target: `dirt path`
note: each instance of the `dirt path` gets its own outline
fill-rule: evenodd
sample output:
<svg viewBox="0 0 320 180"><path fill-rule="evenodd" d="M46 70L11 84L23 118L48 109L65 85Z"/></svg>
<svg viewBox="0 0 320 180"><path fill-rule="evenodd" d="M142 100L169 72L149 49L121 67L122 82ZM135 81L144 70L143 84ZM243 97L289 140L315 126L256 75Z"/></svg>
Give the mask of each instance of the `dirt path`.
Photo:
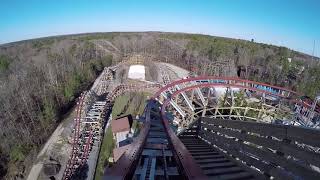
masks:
<svg viewBox="0 0 320 180"><path fill-rule="evenodd" d="M59 161L61 164L62 169L66 165L64 164L67 160L68 156L68 151L72 150L71 149L71 147L67 142L66 144L66 139L63 137L70 137L71 133L72 126L74 113L72 113L63 121L62 121L50 137L39 153L37 157L36 162L32 167L27 178L27 180L32 180L43 179L45 178L41 176L42 172L43 165L47 159L51 156L55 156L57 150L59 153ZM62 170L60 170L59 175L60 174ZM65 136L65 135L69 135L70 136ZM57 175L58 178L60 176L58 175Z"/></svg>
<svg viewBox="0 0 320 180"><path fill-rule="evenodd" d="M161 65L166 67L167 69L168 70L174 73L178 79L180 79L188 76L189 75L189 71L186 70L180 67L167 63L160 63ZM174 80L174 77L170 77L173 78Z"/></svg>

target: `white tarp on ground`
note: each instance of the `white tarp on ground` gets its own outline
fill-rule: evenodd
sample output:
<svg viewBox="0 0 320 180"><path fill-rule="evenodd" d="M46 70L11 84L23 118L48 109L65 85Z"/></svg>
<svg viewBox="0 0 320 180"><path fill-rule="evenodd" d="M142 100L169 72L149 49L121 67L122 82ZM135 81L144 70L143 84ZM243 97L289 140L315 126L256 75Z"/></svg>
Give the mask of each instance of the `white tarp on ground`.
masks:
<svg viewBox="0 0 320 180"><path fill-rule="evenodd" d="M143 65L131 65L129 69L128 76L128 78L134 79L145 80L145 66Z"/></svg>
<svg viewBox="0 0 320 180"><path fill-rule="evenodd" d="M214 88L215 90L216 95L215 93L215 95L219 98L225 95L227 88L221 87L216 87ZM232 88L232 91L235 93L240 91L240 89L238 88Z"/></svg>

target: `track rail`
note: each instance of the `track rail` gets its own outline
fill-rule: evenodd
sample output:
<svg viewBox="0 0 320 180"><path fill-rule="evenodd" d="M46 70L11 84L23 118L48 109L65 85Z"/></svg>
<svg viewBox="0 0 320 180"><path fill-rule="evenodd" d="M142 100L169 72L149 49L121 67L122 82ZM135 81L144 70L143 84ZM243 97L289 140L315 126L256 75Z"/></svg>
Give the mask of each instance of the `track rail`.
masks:
<svg viewBox="0 0 320 180"><path fill-rule="evenodd" d="M74 171L75 162L77 157L77 155L79 148L78 141L79 143L80 128L80 124L82 112L84 100L87 93L88 92L84 92L79 99L78 103L76 104L78 105L76 111L76 118L74 119L75 123L74 138L73 136L72 150L70 158L68 161L66 168L63 175L63 180L68 179L68 178Z"/></svg>
<svg viewBox="0 0 320 180"><path fill-rule="evenodd" d="M170 103L171 100L178 95L198 88L211 87L219 87L236 88L248 90L270 95L276 97L283 99L293 104L298 104L304 107L309 108L312 106L299 99L300 95L296 92L279 87L269 86L280 91L275 91L271 92L262 89L257 86L258 85L268 86L265 84L252 82L251 80L248 85L246 79L245 81L237 79L231 78L231 80L225 81L229 78L222 78L224 81L218 83L214 80L221 80L221 78L209 77L198 78L194 78L181 80L170 84L163 88L155 94L154 98L159 99L160 94L166 92L170 94L169 98L166 98L162 105L161 109L161 113L163 117L164 122L168 122L166 114L166 108ZM303 134L304 136L296 135L300 142L305 140L302 138L308 136L313 137L314 135L320 133L316 130L309 129L305 129L302 127L290 126L287 128L291 128L296 130ZM315 178L317 174L309 168L310 172L303 174L304 170L301 166L297 169L293 172L299 172L302 177ZM194 81L203 81L202 83L190 85L184 88L180 88L175 91L169 88L173 88L177 85L183 83L190 82L187 80ZM191 142L196 141L191 139L184 139L189 147L197 148L201 146L200 145L195 145ZM277 159L268 159L268 157L264 157L262 153L260 155L267 160L275 161ZM180 157L189 157L190 154L184 153ZM259 126L274 126L279 127L276 125L262 124ZM217 172L214 170L210 171L208 169L204 172L211 172L215 174ZM224 120L226 125L221 127L228 127L228 121ZM208 136L217 137L213 134L208 133L207 137ZM280 174L272 174L272 176L280 176ZM224 144L223 140L217 142ZM297 156L302 155L301 153L292 156ZM235 136L237 138L242 138L240 133L239 137ZM319 147L317 142L314 146ZM308 144L309 140L306 140L305 143ZM215 81L211 82L207 79L213 80ZM203 149L205 146L203 143L202 145ZM276 145L272 148L278 148ZM246 123L243 122L245 128ZM292 168L297 166L289 166ZM211 131L209 127L208 132ZM177 143L180 147L182 145ZM229 151L228 148L224 150ZM313 160L312 158L306 160ZM229 138L225 140L230 140ZM287 153L286 151L282 153ZM241 151L241 148L238 150ZM216 130L212 131L215 132ZM259 123L256 124L259 125ZM283 151L283 149L280 150Z"/></svg>
<svg viewBox="0 0 320 180"><path fill-rule="evenodd" d="M293 104L298 104L307 108L311 107L302 102L295 99L287 99L286 96L285 96L281 94L277 94L271 93L267 91L256 88L244 86L236 84L227 84L229 85L214 83L202 83L204 84L199 84L192 86L187 87L174 92L175 93L171 94L170 98L167 98L163 103L161 110L161 114L163 115L163 119L166 121L168 121L168 120L165 115L166 111L166 107L169 105L172 98L184 92L194 89L206 87L230 87L244 89L250 90L254 91L271 95L286 99ZM230 115L225 115L228 116L233 117ZM236 115L235 117L237 117ZM191 121L190 123L192 123Z"/></svg>
<svg viewBox="0 0 320 180"><path fill-rule="evenodd" d="M72 148L71 154L66 166L62 179L65 180L70 179L70 178L78 167L85 164L88 158L90 152L91 144L93 137L93 129L89 127L89 135L87 139L83 145L84 145L84 152L80 155L79 139L81 131L81 122L82 112L84 109L84 101L89 96L91 95L86 92L85 92L80 96L79 101L77 104L76 113L76 117L74 120L75 124L74 128ZM105 110L115 99L115 98L123 94L123 93L135 91L140 91L141 89L148 90L156 91L157 90L161 87L160 84L147 84L143 83L138 85L132 84L121 84L115 87L112 92L107 95L106 100L107 102L111 102L105 106ZM103 92L101 89L99 91Z"/></svg>
<svg viewBox="0 0 320 180"><path fill-rule="evenodd" d="M172 129L166 115L166 109L173 97L188 91L201 88L210 87L217 87L236 88L248 90L280 98L294 104L298 104L309 109L312 105L307 104L299 99L301 94L288 89L267 84L231 77L219 77L201 76L197 77L179 80L166 85L153 95L153 100L159 100L163 93L169 94L162 103L161 111L160 112L161 120L163 124L174 154L174 158L179 162L180 173L182 173L184 179L207 179L200 167L195 161L192 155L181 140L180 140ZM146 120L142 129L136 141L132 143L116 164L111 168L106 169L104 179L132 179L134 168L137 164L146 141L150 127L150 105L145 108L146 113ZM254 177L255 175L251 176L250 174L243 173L239 175ZM239 165L242 167L250 172L250 168ZM190 142L187 142L189 147L194 148L190 146ZM201 144L200 146L205 146L205 144ZM217 172L214 169L213 172ZM260 177L261 174L257 175ZM178 88L177 86L182 86Z"/></svg>
<svg viewBox="0 0 320 180"><path fill-rule="evenodd" d="M150 109L148 105L145 109L145 122L141 131L139 135L136 139L130 146L127 150L121 157L113 166L113 167L109 169L109 168L106 169L104 175L105 175L103 179L108 180L130 179L133 173L135 165L137 162L138 158L140 155L148 133L150 128Z"/></svg>
<svg viewBox="0 0 320 180"><path fill-rule="evenodd" d="M203 174L203 173L199 166L196 163L192 157L190 153L181 141L177 136L172 129L169 124L169 121L165 118L165 114L161 114L161 118L163 123L165 127L166 132L168 135L170 141L173 146L173 149L176 155L177 156L175 156L178 162L180 162L180 169L183 169L184 175L186 179L195 179L204 180L208 178Z"/></svg>
<svg viewBox="0 0 320 180"><path fill-rule="evenodd" d="M91 127L89 131L89 136L87 141L86 142L85 150L82 157L81 161L81 165L85 164L85 163L87 160L89 153L90 149L93 136L93 130Z"/></svg>
<svg viewBox="0 0 320 180"><path fill-rule="evenodd" d="M259 89L257 87L259 87L260 86L273 88L279 92L277 94L287 97L291 96L289 95L301 96L301 94L286 88L276 86L264 83L257 82L249 80L242 79L235 77L226 77L206 76L196 76L198 77L193 77L179 80L171 83L161 88L158 92L154 94L153 98L155 98L159 97L162 93L167 91L177 85L180 85L184 83L193 82L210 82L208 83L220 82L215 84L219 84L227 86L229 84L241 85L247 88Z"/></svg>
<svg viewBox="0 0 320 180"><path fill-rule="evenodd" d="M145 111L145 122L143 127L136 141L131 144L130 146L117 162L111 168L107 168L104 174L104 179L107 180L133 179L134 171L141 156L143 149L147 147L147 149L151 148L160 149L166 145L158 144L150 144L146 143L149 132L152 124L150 119L151 107L151 103L159 103L153 100L149 100L153 102L147 104ZM200 168L194 161L191 155L187 150L179 139L174 133L168 123L168 122L163 121L160 114L157 115L161 118L157 120L164 126L165 133L167 134L169 143L168 142L169 147L173 152L173 156L175 160L178 164L178 168L180 173L179 178L188 179L207 179L205 175L202 172Z"/></svg>
<svg viewBox="0 0 320 180"><path fill-rule="evenodd" d="M239 89L253 92L263 98L266 96L277 98L279 99L279 104L272 105L275 111L288 111L289 109L280 109L281 103L285 103L289 107L290 105L290 111L292 118L292 123L297 122L303 126L316 128L319 124L311 122L311 121L315 114L320 114L312 109L313 105L301 99L301 94L288 89L262 83L231 77L199 76L180 80L173 82L161 88L158 92L154 94L153 98L158 100L163 103L163 111L170 104L176 111L180 115L177 122L182 123L183 127L187 124L186 119L193 121L199 117L204 116L206 112L211 113L210 117L230 118L249 119L260 121L261 116L260 113L271 115L275 120L276 114L272 113L274 111L262 111L259 109L238 107L233 104L234 100L234 97L231 98L232 102L229 107L220 107L216 105L212 106L207 106L208 100L205 100L200 89L209 88L216 88ZM197 94L201 105L202 110L195 111L193 106L186 94L188 91L190 95ZM246 111L248 110L259 111L258 117L254 117L246 116ZM224 110L228 110L231 114L220 114ZM272 107L264 103L261 104L267 108ZM179 100L177 95L181 95ZM244 115L239 112L240 111L244 112ZM232 115L231 112L237 113ZM233 92L229 95L233 96Z"/></svg>
<svg viewBox="0 0 320 180"><path fill-rule="evenodd" d="M171 98L172 98L183 92L185 92L193 89L207 87L230 87L243 89L250 90L263 93L270 95L276 96L282 98L287 98L287 97L281 94L275 94L268 91L262 90L257 88L249 87L231 83L226 85L225 84L213 83L206 83L202 84L199 84L192 86L187 87L174 92L175 93L171 94ZM292 99L288 98L288 102L289 101L293 103L297 103L303 106L307 107L311 107L311 106L304 103L295 99ZM167 98L163 104L162 109L162 115L164 115L166 106L169 104L171 99L169 98Z"/></svg>

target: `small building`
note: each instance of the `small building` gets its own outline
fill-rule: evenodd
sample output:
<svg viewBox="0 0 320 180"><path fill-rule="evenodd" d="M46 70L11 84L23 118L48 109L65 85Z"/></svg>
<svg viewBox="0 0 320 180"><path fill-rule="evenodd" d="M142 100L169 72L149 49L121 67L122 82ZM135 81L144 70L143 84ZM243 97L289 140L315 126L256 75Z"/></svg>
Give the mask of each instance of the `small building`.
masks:
<svg viewBox="0 0 320 180"><path fill-rule="evenodd" d="M131 131L130 130L132 126L133 120L131 115L127 115L127 116L120 117L111 121L111 125L112 131L113 133L122 132L127 130Z"/></svg>
<svg viewBox="0 0 320 180"><path fill-rule="evenodd" d="M133 121L132 116L130 115L122 117L112 120L111 125L111 127L114 139L116 140L116 147L120 147L126 145L130 143L130 141L131 140L127 139L132 137L131 129Z"/></svg>

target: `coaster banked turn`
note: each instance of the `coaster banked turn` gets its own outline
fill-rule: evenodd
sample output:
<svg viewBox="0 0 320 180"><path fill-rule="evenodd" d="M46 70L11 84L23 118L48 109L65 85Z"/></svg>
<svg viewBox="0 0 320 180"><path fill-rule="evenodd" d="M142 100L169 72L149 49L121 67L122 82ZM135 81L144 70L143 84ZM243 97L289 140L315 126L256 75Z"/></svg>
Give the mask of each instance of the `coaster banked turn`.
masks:
<svg viewBox="0 0 320 180"><path fill-rule="evenodd" d="M320 116L314 105L303 101L298 93L287 89L256 82L236 78L214 77L195 77L179 80L168 84L159 90L148 102L143 116L144 124L139 135L115 164L105 170L104 179L221 179L267 179L271 178L280 179L316 179L320 176L319 169L320 165L319 142L320 133L316 119ZM258 106L254 107L249 105L253 99ZM222 88L224 92L222 96L218 93Z"/></svg>

